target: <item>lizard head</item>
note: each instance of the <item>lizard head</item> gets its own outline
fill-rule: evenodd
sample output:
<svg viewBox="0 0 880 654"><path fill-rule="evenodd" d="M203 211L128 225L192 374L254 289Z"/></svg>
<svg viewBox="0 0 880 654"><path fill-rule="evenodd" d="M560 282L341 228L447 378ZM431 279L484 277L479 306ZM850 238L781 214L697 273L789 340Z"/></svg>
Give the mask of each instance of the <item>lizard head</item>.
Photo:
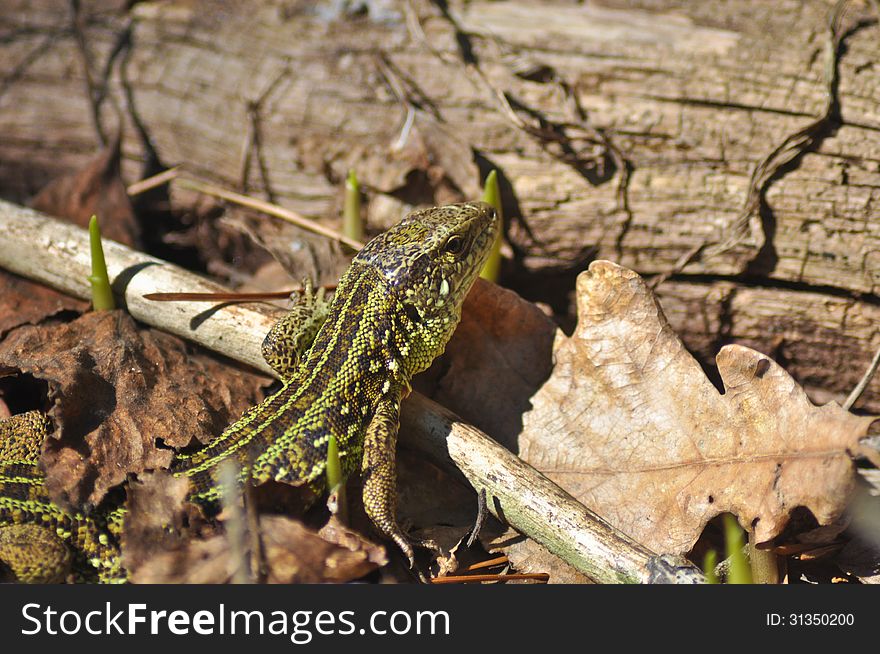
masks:
<svg viewBox="0 0 880 654"><path fill-rule="evenodd" d="M378 271L387 283L389 293L396 296L411 324L410 328L419 332L424 340L441 351L458 321L462 303L484 264L496 238L498 223L495 210L484 202L470 202L412 211L400 223L372 240L362 249L353 262L371 267Z"/></svg>

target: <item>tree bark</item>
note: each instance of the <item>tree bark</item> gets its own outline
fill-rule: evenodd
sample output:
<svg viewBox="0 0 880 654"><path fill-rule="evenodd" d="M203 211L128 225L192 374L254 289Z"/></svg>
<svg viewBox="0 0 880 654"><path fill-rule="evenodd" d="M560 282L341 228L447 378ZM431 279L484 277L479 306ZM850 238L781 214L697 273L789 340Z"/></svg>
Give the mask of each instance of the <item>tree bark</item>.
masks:
<svg viewBox="0 0 880 654"><path fill-rule="evenodd" d="M148 158L145 136L165 164L182 163L192 173L226 187L274 199L286 207L336 225L344 175L352 167L367 188L369 229L377 232L396 220L403 205L476 197L481 176L492 166L501 173L509 244L506 279L531 297L561 305L577 274L593 256L614 260L645 275L668 273L691 251L706 246L683 271L658 287L672 325L708 367L721 344L738 341L772 355L820 399L846 397L878 348L880 234L870 220L880 197L880 29L871 3L853 5L844 17L830 98L826 52L831 3L694 0L448 2L385 0L342 2L183 0L161 3L83 2L76 18L61 0L10 1L0 17L0 193L21 202L50 177L77 167L96 149L98 125L105 138L123 123L126 175L134 182ZM786 139L826 115L803 148L750 195L752 172ZM880 413L880 385L872 385L858 406ZM531 281L552 275L562 286L563 299L546 297L548 285Z"/></svg>

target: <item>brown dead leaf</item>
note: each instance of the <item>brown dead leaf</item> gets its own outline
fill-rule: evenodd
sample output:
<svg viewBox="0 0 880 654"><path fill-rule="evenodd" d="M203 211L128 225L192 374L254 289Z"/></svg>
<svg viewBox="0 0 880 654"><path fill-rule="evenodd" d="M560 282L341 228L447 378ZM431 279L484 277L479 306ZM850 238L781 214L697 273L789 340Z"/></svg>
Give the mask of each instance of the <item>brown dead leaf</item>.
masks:
<svg viewBox="0 0 880 654"><path fill-rule="evenodd" d="M121 150L121 138L117 135L113 142L93 158L79 171L58 177L45 186L31 201L32 208L69 221L82 227L87 227L91 216L97 215L103 236L134 248L138 248L141 238L141 230L121 176L120 166Z"/></svg>
<svg viewBox="0 0 880 654"><path fill-rule="evenodd" d="M228 541L223 535L217 535L204 540L193 539L182 542L175 548L156 551L130 572L129 580L136 584L193 584L228 583L235 571L236 562L229 556Z"/></svg>
<svg viewBox="0 0 880 654"><path fill-rule="evenodd" d="M341 522L336 514L332 514L328 522L317 532L323 539L353 552L362 551L365 555L367 560L377 566L387 565L387 556L385 548L370 541L358 532Z"/></svg>
<svg viewBox="0 0 880 654"><path fill-rule="evenodd" d="M175 337L155 330L139 329L127 313L117 311L88 313L70 323L20 327L0 343L0 366L13 367L48 382L56 403L52 412L56 427L55 436L44 444L42 459L50 492L58 501L76 506L97 505L109 488L122 482L128 474L168 466L172 452L157 445L158 438L173 447L184 447L192 441L207 442L257 400L266 378L192 352L192 347Z"/></svg>
<svg viewBox="0 0 880 654"><path fill-rule="evenodd" d="M321 535L308 529L299 522L280 516L266 516L260 520L263 539L264 552L269 573L268 579L269 583L317 583L330 582L339 583L359 578L386 563L383 549L338 525Z"/></svg>
<svg viewBox="0 0 880 654"><path fill-rule="evenodd" d="M124 568L128 571L132 579L144 583L143 577L151 574L148 564L157 553L177 550L186 546L184 527L188 525L186 507L191 506L185 503L189 488L188 479L176 478L164 471L142 473L137 480L132 480L127 487L126 513L121 541ZM195 507L191 507L190 516L195 515Z"/></svg>
<svg viewBox="0 0 880 654"><path fill-rule="evenodd" d="M794 507L805 506L821 524L829 524L841 514L854 483L853 457L874 418L854 416L833 403L816 408L801 388L778 364L754 350L734 345L723 347L716 358L726 392L719 393L671 329L654 297L636 272L599 260L577 279L579 325L571 339L559 333L554 349L556 364L552 376L532 399L534 409L524 416L520 455L618 528L659 553L684 553L692 547L708 519L729 510L746 526L754 526L757 542L765 542L780 533Z"/></svg>
<svg viewBox="0 0 880 654"><path fill-rule="evenodd" d="M36 324L47 318L66 310L81 312L88 308L88 303L63 294L44 285L33 282L0 269L0 337L16 327L27 324Z"/></svg>
<svg viewBox="0 0 880 654"><path fill-rule="evenodd" d="M481 429L513 451L517 450L516 440L522 429L522 415L531 408L531 399L548 377L552 369L552 348L556 331L554 323L536 305L521 298L514 292L483 280L479 278L464 302L461 321L443 355L424 373L414 379L414 388L454 411L468 422Z"/></svg>
<svg viewBox="0 0 880 654"><path fill-rule="evenodd" d="M299 287L303 278L308 277L319 285L335 285L350 263L350 257L344 255L338 243L329 239L311 234L295 225L279 220L267 220L252 215L247 212L232 212L228 210L220 223L224 228L237 231L268 252L288 273L288 277L283 283L286 288Z"/></svg>
<svg viewBox="0 0 880 654"><path fill-rule="evenodd" d="M549 573L549 584L594 584L593 580L550 552L544 547L535 541L519 534L511 528L487 544L487 550L502 552L508 557L516 572L525 573Z"/></svg>
<svg viewBox="0 0 880 654"><path fill-rule="evenodd" d="M134 583L228 583L241 563L240 555L233 555L228 538L220 527L206 521L198 507L186 502L188 483L186 479L176 479L163 471L143 474L128 486L127 512L122 539L124 565ZM388 563L384 548L369 541L353 530L339 523L335 516L317 533L290 518L274 515L264 515L259 520L263 565L269 583L298 583L343 582L359 578Z"/></svg>
<svg viewBox="0 0 880 654"><path fill-rule="evenodd" d="M260 520L260 530L263 553L263 563L267 573L266 581L270 583L340 583L360 578L386 563L383 548L338 525L321 534L315 533L295 520L280 516L263 516ZM226 535L218 534L205 539L193 539L167 544L165 549L158 545L131 573L133 583L228 583L238 564L231 555Z"/></svg>

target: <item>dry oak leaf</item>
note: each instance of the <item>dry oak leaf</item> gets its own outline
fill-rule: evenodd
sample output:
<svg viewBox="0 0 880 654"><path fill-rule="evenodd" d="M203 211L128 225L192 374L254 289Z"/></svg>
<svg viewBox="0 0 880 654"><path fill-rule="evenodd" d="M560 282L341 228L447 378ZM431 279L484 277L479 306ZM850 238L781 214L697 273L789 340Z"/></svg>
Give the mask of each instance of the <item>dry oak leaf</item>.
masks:
<svg viewBox="0 0 880 654"><path fill-rule="evenodd" d="M82 312L88 308L88 303L63 294L46 286L15 275L4 270L0 270L0 338L13 329L26 324L37 324L49 317L54 316L64 311Z"/></svg>
<svg viewBox="0 0 880 654"><path fill-rule="evenodd" d="M131 317L122 311L90 312L69 323L51 323L17 328L0 343L0 366L15 368L47 382L56 405L51 412L57 430L44 444L41 459L49 491L55 501L79 507L97 505L109 489L125 480L128 474L168 466L172 452L157 442L161 438L167 446L184 447L194 441L206 443L259 399L266 377L214 360L178 338L156 330L140 329Z"/></svg>
<svg viewBox="0 0 880 654"><path fill-rule="evenodd" d="M91 216L96 215L100 221L102 236L135 248L139 246L141 239L141 229L121 175L121 135L117 134L111 143L92 158L81 169L53 179L29 202L32 208L63 219L82 227L87 227Z"/></svg>
<svg viewBox="0 0 880 654"><path fill-rule="evenodd" d="M337 532L327 537L316 533L295 520L283 516L269 515L260 517L260 538L267 583L341 583L361 578L386 563L383 549L350 532L343 534ZM156 547L132 573L131 580L135 583L228 583L239 564L231 554L228 540L225 535L220 534L204 539L189 539L167 547Z"/></svg>
<svg viewBox="0 0 880 654"><path fill-rule="evenodd" d="M202 522L196 518L196 506L185 502L190 488L187 478L176 478L164 470L142 472L136 479L131 479L127 487L124 522L121 540L123 565L133 582L138 583L142 576L141 567L149 563L156 555L177 549L185 548L188 540L185 527L196 532L194 525ZM174 568L165 571L167 581L175 581L175 575L184 573Z"/></svg>
<svg viewBox="0 0 880 654"><path fill-rule="evenodd" d="M534 304L525 300L514 292L478 278L464 302L461 320L444 354L436 360L430 369L416 377L413 384L415 389L453 411L467 422L481 429L508 448L516 452L516 440L522 429L522 415L531 408L531 398L548 378L552 370L552 350L556 328L553 322Z"/></svg>
<svg viewBox="0 0 880 654"><path fill-rule="evenodd" d="M670 327L656 299L636 273L606 261L596 261L577 280L578 326L571 338L558 333L554 349L556 364L550 379L532 399L533 410L525 415L519 454L616 527L657 552L682 554L690 550L708 520L721 512L733 512L744 526L753 525L758 543L779 535L794 508L804 505L824 525L841 515L854 484L853 458L873 418L852 415L833 402L817 408L782 367L756 351L734 344L721 349L716 359L725 390L721 395Z"/></svg>

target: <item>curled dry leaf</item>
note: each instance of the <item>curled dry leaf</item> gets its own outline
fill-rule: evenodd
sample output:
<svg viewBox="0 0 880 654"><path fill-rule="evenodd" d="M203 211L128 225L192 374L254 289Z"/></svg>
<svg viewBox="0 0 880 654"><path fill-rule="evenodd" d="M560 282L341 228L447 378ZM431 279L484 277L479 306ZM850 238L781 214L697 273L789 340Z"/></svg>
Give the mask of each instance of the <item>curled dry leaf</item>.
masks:
<svg viewBox="0 0 880 654"><path fill-rule="evenodd" d="M122 546L123 565L134 581L141 581L144 576L150 574L147 564L157 553L177 550L186 546L186 537L183 530L187 526L186 515L185 501L189 484L185 478L175 478L165 471L145 472L136 480L132 480L127 487L126 512L121 542ZM171 569L168 574L182 574L181 570Z"/></svg>
<svg viewBox="0 0 880 654"><path fill-rule="evenodd" d="M524 416L520 455L618 528L658 552L682 554L691 548L707 521L721 512L733 512L745 526L754 526L757 542L767 541L781 532L794 508L804 505L824 525L840 516L854 483L853 457L874 418L854 416L833 403L818 407L811 403L800 386L779 365L754 350L734 345L721 348L716 361L726 391L720 394L671 329L652 293L636 273L606 261L597 261L577 279L578 327L571 338L558 334L554 349L556 364L550 379L532 399L533 409Z"/></svg>
<svg viewBox="0 0 880 654"><path fill-rule="evenodd" d="M330 582L339 583L360 578L387 562L383 548L374 544L332 520L320 533L315 533L298 522L281 516L266 516L260 520L263 545L269 583L315 583Z"/></svg>
<svg viewBox="0 0 880 654"><path fill-rule="evenodd" d="M121 177L120 163L121 153L121 138L118 134L110 144L93 158L80 170L54 179L39 192L30 203L33 208L69 221L82 227L87 227L91 216L96 214L101 226L102 236L135 248L140 244L141 231L124 183Z"/></svg>
<svg viewBox="0 0 880 654"><path fill-rule="evenodd" d="M192 441L207 442L257 400L266 377L226 365L196 353L180 339L158 331L139 329L131 317L121 311L87 313L71 323L20 327L0 343L0 365L15 368L48 382L56 403L52 413L56 428L55 436L45 442L41 462L47 476L47 487L56 501L75 506L96 505L111 487L122 482L128 474L168 466L172 451L157 444L160 439L169 446L184 447Z"/></svg>
<svg viewBox="0 0 880 654"><path fill-rule="evenodd" d="M134 569L130 571L129 581L136 584L153 584L166 583L193 584L226 583L233 577L236 562L229 555L228 541L223 535L218 535L202 540L193 539L180 542L177 548L156 550Z"/></svg>
<svg viewBox="0 0 880 654"><path fill-rule="evenodd" d="M266 220L261 217L255 217L244 211L232 211L227 209L224 218L220 222L221 226L237 231L246 236L254 243L268 252L289 273L281 283L281 288L299 287L303 278L309 277L318 286L336 284L349 265L349 257L344 255L338 243L324 237L312 234L297 226L280 220Z"/></svg>
<svg viewBox="0 0 880 654"><path fill-rule="evenodd" d="M124 565L134 583L226 583L232 579L237 567L243 564L240 553L236 554L222 528L205 521L198 507L187 502L188 480L174 478L164 471L142 475L128 486L127 510L122 540ZM269 583L299 583L344 582L359 578L388 563L384 548L367 540L332 517L319 533L315 533L297 521L286 517L266 515L259 519L260 541L262 546L263 566Z"/></svg>
<svg viewBox="0 0 880 654"><path fill-rule="evenodd" d="M267 583L339 583L358 579L378 568L386 562L382 548L372 544L349 531L332 533L329 539L310 530L295 520L280 516L265 516L260 519L260 537ZM228 538L221 533L203 540L196 538L158 546L132 571L131 578L134 583L228 583L240 562L231 555Z"/></svg>
<svg viewBox="0 0 880 654"><path fill-rule="evenodd" d="M0 270L0 337L15 328L27 324L37 324L46 318L67 310L82 312L88 307L88 303L65 295L48 287Z"/></svg>
<svg viewBox="0 0 880 654"><path fill-rule="evenodd" d="M513 451L517 451L517 438L522 430L522 415L531 408L531 398L548 378L552 369L552 348L556 331L554 323L536 305L521 298L514 292L483 280L479 278L464 302L461 320L443 356L436 361L429 371L414 380L414 388L454 411L468 422L481 429Z"/></svg>

